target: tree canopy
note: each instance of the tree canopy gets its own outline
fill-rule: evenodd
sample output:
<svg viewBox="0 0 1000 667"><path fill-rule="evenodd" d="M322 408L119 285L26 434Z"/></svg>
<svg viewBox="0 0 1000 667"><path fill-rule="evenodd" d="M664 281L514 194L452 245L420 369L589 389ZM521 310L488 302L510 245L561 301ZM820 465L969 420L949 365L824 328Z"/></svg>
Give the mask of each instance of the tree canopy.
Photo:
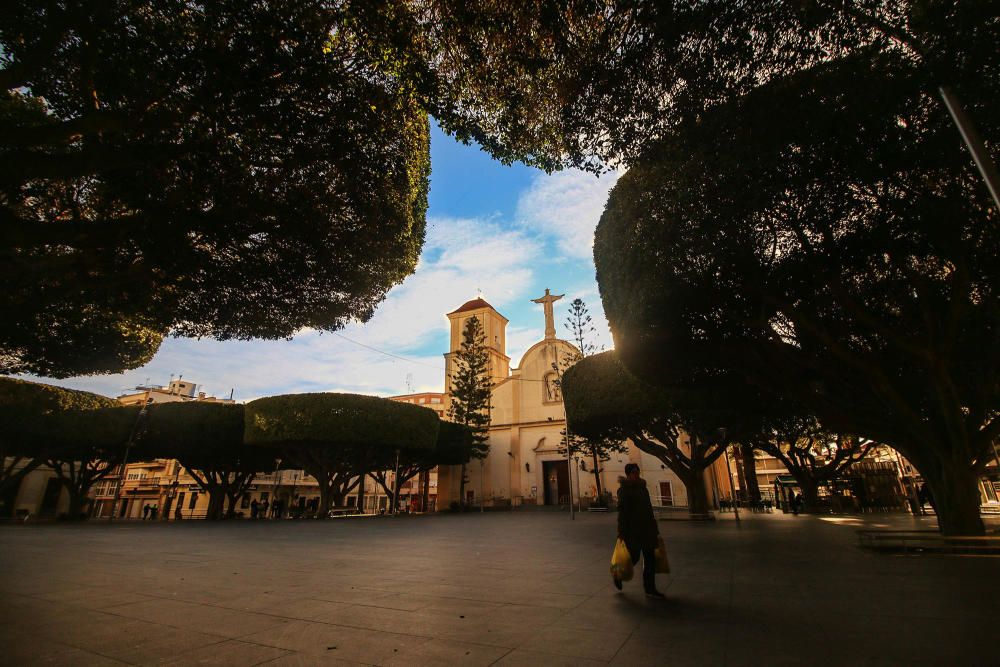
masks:
<svg viewBox="0 0 1000 667"><path fill-rule="evenodd" d="M256 474L275 470L277 451L266 447L245 445L244 440L244 405L197 401L155 404L148 407L148 417L139 440L139 455L149 458L172 458L178 460L210 498L206 516L210 519L221 519L225 498L229 499L228 516L234 516L236 503L253 481Z"/></svg>
<svg viewBox="0 0 1000 667"><path fill-rule="evenodd" d="M164 334L248 339L289 337L304 326L332 331L354 317L365 321L390 288L414 270L424 236L429 167L429 124L407 81L383 73L392 63L369 63L345 30L357 19L358 7L295 0L153 3L126 0L97 6L28 1L8 9L0 29L0 229L5 318L0 328L0 370L61 376L118 371L148 362Z"/></svg>
<svg viewBox="0 0 1000 667"><path fill-rule="evenodd" d="M892 445L913 462L935 490L942 529L951 532L981 532L975 474L988 461L990 440L1000 435L1000 303L996 290L1000 282L1000 220L949 122L923 87L924 73L893 54L845 58L775 82L692 121L618 181L596 233L595 258L602 297L623 362L651 383L700 374L725 374L747 381L767 394L795 398L832 430L860 435Z"/></svg>
<svg viewBox="0 0 1000 667"><path fill-rule="evenodd" d="M253 444L311 443L344 447L365 446L386 448L433 449L437 440L439 420L434 412L423 407L371 396L336 393L309 393L274 396L259 399L246 403L246 442Z"/></svg>
<svg viewBox="0 0 1000 667"><path fill-rule="evenodd" d="M920 70L926 91L950 84L985 122L978 85L996 75L1000 60L995 45L1000 39L1000 12L991 0L969 0L964 2L856 0L850 3L831 0L784 0L679 2L667 0L534 0L512 3L435 0L417 3L406 0L365 1L365 19L353 27L372 61L392 53L402 72L416 82L437 120L460 138L477 141L502 161L520 160L549 170L570 164L597 171L609 164L633 163L655 143L670 135L678 125L771 81L801 72L832 58L864 52L897 53Z"/></svg>
<svg viewBox="0 0 1000 667"><path fill-rule="evenodd" d="M320 489L319 517L325 517L331 504L341 505L345 496L363 480L365 474L377 466L384 466L396 450L432 452L438 439L439 419L434 412L423 407L376 397L352 394L314 393L274 396L255 400L246 405L245 441L250 444L278 447L283 458L317 479Z"/></svg>
<svg viewBox="0 0 1000 667"><path fill-rule="evenodd" d="M93 393L0 376L0 498L16 490L24 476L44 463L47 452L45 443L38 435L42 428L47 428L46 419L57 413L72 410L91 410L117 407L119 402Z"/></svg>
<svg viewBox="0 0 1000 667"><path fill-rule="evenodd" d="M761 428L760 415L734 393L723 394L710 384L699 386L696 381L682 387L665 388L644 382L627 370L614 350L584 358L566 371L563 380L565 406L570 430L589 438L629 439L641 450L659 459L675 473L687 488L689 511L693 514L705 514L709 508L703 472L726 451L730 440L749 436L750 425Z"/></svg>

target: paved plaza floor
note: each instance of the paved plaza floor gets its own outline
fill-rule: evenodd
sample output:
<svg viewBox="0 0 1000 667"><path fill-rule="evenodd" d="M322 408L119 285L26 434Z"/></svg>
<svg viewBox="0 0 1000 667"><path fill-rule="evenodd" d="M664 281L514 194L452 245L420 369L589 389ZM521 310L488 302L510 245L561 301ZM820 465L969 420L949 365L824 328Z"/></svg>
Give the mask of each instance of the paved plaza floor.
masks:
<svg viewBox="0 0 1000 667"><path fill-rule="evenodd" d="M996 641L1000 607L1000 559L986 557L881 555L860 550L855 532L860 526L890 523L895 527L931 526L909 517L876 517L869 520L776 515L750 516L738 526L729 518L709 523L662 521L674 573L657 577L666 601L645 599L638 576L618 594L607 570L615 533L613 515L585 514L572 523L565 512L533 512L318 521L0 526L0 664L13 665L217 664L222 665L700 665L1000 665L1000 648Z"/></svg>

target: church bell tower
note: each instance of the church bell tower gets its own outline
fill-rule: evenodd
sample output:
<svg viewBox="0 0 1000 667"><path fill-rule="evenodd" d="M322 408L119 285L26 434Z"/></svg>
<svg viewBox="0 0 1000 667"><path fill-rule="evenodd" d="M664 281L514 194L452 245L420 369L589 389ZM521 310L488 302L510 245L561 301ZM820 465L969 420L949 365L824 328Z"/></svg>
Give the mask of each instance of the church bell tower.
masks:
<svg viewBox="0 0 1000 667"><path fill-rule="evenodd" d="M453 371L454 355L461 347L463 330L468 319L477 316L482 326L489 355L490 376L495 383L506 379L510 373L510 359L506 354L506 327L509 321L494 309L488 302L480 297L469 301L447 315L450 322L450 339L449 352L445 354L446 368L445 389L448 394L451 390L450 381Z"/></svg>

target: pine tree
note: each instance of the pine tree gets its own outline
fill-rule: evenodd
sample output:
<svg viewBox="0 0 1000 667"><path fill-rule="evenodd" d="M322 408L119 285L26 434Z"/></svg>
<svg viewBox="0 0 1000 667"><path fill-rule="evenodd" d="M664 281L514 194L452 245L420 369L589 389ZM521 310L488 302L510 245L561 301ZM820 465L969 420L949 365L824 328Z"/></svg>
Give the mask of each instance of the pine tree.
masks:
<svg viewBox="0 0 1000 667"><path fill-rule="evenodd" d="M611 438L585 438L569 431L565 438L571 454L579 453L588 456L592 459L592 471L595 480L596 498L596 505L605 505L605 495L600 475L602 462L608 461L613 453L626 453L627 447L622 441ZM596 331L584 301L577 297L571 303L566 321L566 325L579 352L565 356L561 361L563 371L581 359L598 351L596 345L588 340ZM564 455L567 449L563 446L560 450Z"/></svg>
<svg viewBox="0 0 1000 667"><path fill-rule="evenodd" d="M488 438L489 417L492 382L489 370L489 359L484 330L478 318L474 316L468 319L463 329L461 346L455 353L451 378L449 418L455 422L469 427L472 432L472 450L471 457L480 460L485 459L489 451ZM463 463L461 468L460 489L460 502L465 505L465 487L467 480L467 463Z"/></svg>

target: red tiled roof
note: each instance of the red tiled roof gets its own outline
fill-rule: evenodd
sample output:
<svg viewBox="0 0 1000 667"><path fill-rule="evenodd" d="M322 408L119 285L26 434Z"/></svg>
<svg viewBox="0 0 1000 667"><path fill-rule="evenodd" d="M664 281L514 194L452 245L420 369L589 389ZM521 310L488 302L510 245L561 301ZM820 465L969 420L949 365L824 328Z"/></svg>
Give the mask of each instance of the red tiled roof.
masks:
<svg viewBox="0 0 1000 667"><path fill-rule="evenodd" d="M476 310L483 308L487 308L495 310L490 304L481 298L477 298L467 302L454 311L448 314L452 314L469 311Z"/></svg>

